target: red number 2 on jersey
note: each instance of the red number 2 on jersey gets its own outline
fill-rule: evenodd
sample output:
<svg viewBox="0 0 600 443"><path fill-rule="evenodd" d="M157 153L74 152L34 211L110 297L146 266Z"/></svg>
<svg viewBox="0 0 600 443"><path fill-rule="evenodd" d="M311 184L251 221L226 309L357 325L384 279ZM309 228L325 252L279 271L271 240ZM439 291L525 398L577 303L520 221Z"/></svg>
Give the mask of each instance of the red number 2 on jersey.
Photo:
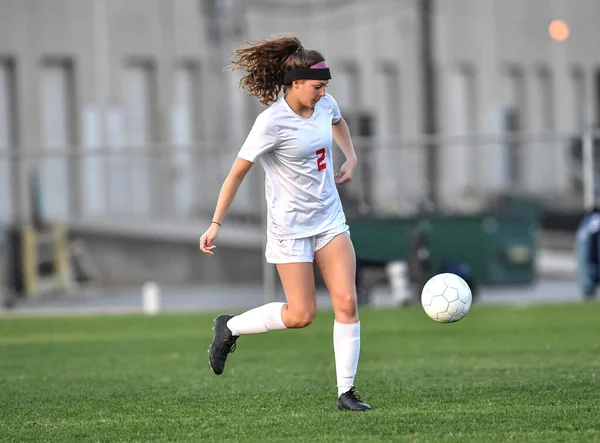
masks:
<svg viewBox="0 0 600 443"><path fill-rule="evenodd" d="M324 148L322 148L318 150L317 149L316 153L318 157L317 159L318 171L322 171L322 170L326 169L325 156L326 152Z"/></svg>

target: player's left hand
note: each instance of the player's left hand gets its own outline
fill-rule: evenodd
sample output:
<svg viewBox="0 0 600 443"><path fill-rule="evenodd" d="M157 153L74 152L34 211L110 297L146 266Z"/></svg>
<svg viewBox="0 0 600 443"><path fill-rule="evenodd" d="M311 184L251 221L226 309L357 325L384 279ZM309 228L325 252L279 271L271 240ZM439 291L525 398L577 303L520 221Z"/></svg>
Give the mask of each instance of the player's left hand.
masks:
<svg viewBox="0 0 600 443"><path fill-rule="evenodd" d="M336 173L334 177L336 184L341 184L352 181L353 172L356 166L354 162L347 161L341 166L340 173Z"/></svg>

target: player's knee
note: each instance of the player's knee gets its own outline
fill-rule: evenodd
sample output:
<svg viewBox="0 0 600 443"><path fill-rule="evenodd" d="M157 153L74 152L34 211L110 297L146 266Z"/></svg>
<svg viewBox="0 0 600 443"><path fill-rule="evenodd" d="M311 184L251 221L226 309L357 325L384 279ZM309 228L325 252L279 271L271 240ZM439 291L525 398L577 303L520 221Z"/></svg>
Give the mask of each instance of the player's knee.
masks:
<svg viewBox="0 0 600 443"><path fill-rule="evenodd" d="M311 324L314 319L316 315L316 309L307 309L307 310L288 312L288 317L285 322L287 328L302 328L306 327Z"/></svg>
<svg viewBox="0 0 600 443"><path fill-rule="evenodd" d="M336 317L340 317L346 320L351 320L357 317L357 302L356 295L350 292L336 295L336 308Z"/></svg>

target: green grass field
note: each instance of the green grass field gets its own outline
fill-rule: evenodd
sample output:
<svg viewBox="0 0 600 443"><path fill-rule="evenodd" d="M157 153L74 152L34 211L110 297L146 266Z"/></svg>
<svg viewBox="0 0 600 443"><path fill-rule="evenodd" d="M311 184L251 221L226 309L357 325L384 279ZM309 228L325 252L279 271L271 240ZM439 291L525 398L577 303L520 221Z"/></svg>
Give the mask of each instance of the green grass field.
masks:
<svg viewBox="0 0 600 443"><path fill-rule="evenodd" d="M212 334L212 315L114 316L68 318L34 318L0 317L0 441L240 441L391 441L600 441L600 303L520 308L474 306L467 318L456 324L442 325L429 320L419 308L383 311L364 310L361 314L362 350L356 387L374 410L365 413L337 412L332 342L332 312L321 312L310 328L241 338L222 376L213 376L207 361L207 350Z"/></svg>

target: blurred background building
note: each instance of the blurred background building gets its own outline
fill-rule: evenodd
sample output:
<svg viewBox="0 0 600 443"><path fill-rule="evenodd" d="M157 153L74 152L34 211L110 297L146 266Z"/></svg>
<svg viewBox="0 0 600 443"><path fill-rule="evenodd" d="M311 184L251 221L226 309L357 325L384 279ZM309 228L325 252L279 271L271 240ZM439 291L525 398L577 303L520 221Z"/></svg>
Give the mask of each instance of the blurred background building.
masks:
<svg viewBox="0 0 600 443"><path fill-rule="evenodd" d="M264 203L261 171L256 167L241 188L222 231L222 258L201 262L196 243L210 220L220 186L261 105L238 88L239 73L224 72L234 48L269 36L291 33L324 54L334 74L329 89L352 128L360 161L356 181L341 190L349 215L409 216L425 209L455 212L476 212L491 198L500 195L532 197L558 212L578 212L584 207L580 136L600 122L599 2L595 0L205 0L0 0L0 223L24 227L37 218L62 225L85 241L106 284L136 283L154 275L173 282L261 280ZM570 31L564 35L549 36L550 22L563 19Z"/></svg>

